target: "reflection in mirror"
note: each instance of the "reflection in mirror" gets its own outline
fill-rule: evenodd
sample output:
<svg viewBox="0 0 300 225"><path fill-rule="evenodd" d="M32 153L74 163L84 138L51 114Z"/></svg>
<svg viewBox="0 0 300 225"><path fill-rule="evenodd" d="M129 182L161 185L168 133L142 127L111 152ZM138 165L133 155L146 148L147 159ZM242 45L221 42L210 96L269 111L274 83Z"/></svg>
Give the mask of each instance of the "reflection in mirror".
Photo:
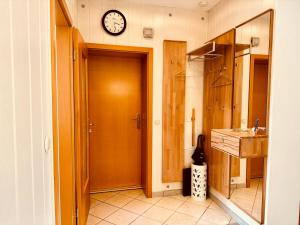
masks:
<svg viewBox="0 0 300 225"><path fill-rule="evenodd" d="M271 23L272 15L272 11L269 11L243 24L236 28L235 64L234 85L234 95L233 102L234 106L233 113L233 128L252 128L258 125L260 127L267 127L268 99L269 60L270 56L270 36L272 32ZM248 214L261 223L263 223L264 217L264 193L263 189L264 177L264 162L267 160L263 158L247 158L241 159L232 157L231 164L231 195L230 200Z"/></svg>

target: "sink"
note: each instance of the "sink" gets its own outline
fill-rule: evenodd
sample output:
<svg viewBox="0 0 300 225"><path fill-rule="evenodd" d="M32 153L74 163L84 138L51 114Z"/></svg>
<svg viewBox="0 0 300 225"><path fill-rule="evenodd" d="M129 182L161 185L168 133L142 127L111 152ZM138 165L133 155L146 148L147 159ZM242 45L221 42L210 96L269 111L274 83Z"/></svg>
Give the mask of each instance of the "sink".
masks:
<svg viewBox="0 0 300 225"><path fill-rule="evenodd" d="M232 131L235 132L250 132L251 129L245 128L233 128Z"/></svg>

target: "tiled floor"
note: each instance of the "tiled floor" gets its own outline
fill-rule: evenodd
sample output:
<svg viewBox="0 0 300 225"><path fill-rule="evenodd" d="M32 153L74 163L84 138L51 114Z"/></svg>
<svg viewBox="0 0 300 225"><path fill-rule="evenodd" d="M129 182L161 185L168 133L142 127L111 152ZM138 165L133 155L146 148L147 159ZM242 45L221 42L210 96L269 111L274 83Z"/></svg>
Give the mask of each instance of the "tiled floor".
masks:
<svg viewBox="0 0 300 225"><path fill-rule="evenodd" d="M262 179L252 179L250 183L250 188L234 188L230 198L232 202L233 202L245 211L250 215L256 219L256 220L261 221L261 216L262 196Z"/></svg>
<svg viewBox="0 0 300 225"><path fill-rule="evenodd" d="M126 225L130 224L135 225L158 225L162 224L171 225L221 225L236 224L231 217L210 199L202 202L195 202L189 197L178 196L166 197L146 198L141 190L130 190L126 191L94 194L91 195L91 206L89 215L87 225Z"/></svg>

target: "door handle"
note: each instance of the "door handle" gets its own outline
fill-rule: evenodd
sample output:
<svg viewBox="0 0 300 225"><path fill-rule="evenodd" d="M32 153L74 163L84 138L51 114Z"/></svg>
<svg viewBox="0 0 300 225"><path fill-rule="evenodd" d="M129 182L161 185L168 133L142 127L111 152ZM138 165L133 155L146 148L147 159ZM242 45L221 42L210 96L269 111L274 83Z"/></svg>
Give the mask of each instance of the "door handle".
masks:
<svg viewBox="0 0 300 225"><path fill-rule="evenodd" d="M136 125L137 129L141 129L141 114L139 113L137 113L135 118L134 118L130 120L135 120L136 121Z"/></svg>
<svg viewBox="0 0 300 225"><path fill-rule="evenodd" d="M89 128L88 129L89 133L91 133L95 132L95 129L92 128L95 128L96 124L95 124L91 122L89 124Z"/></svg>

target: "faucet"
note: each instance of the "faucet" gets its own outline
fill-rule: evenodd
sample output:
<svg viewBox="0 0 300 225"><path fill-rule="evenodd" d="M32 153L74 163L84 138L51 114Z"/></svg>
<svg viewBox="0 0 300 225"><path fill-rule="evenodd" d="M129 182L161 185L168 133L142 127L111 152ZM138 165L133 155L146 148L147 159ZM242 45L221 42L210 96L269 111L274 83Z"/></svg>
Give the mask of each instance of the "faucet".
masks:
<svg viewBox="0 0 300 225"><path fill-rule="evenodd" d="M256 118L255 123L254 132L256 133L259 127L259 118Z"/></svg>

